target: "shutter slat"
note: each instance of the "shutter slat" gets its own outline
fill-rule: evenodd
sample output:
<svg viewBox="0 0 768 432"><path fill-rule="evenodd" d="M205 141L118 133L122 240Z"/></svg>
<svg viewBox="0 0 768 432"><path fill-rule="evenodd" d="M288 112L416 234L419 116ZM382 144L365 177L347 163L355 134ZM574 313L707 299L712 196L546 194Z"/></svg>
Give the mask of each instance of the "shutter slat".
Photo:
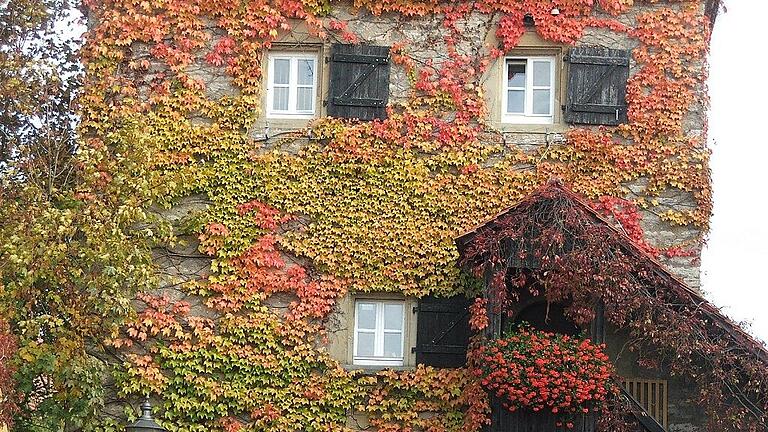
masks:
<svg viewBox="0 0 768 432"><path fill-rule="evenodd" d="M649 431L664 431L668 424L668 419L667 410L668 406L667 389L667 381L663 380L631 379L625 377L622 381L622 386L627 395L632 397L637 409L633 410L636 417Z"/></svg>
<svg viewBox="0 0 768 432"><path fill-rule="evenodd" d="M595 343L600 344L604 343L605 339L605 316L604 305L601 300L598 304L595 309L595 317L592 322L590 326L590 336L591 340Z"/></svg>
<svg viewBox="0 0 768 432"><path fill-rule="evenodd" d="M332 100L334 104L340 106L368 107L381 107L386 105L386 103L379 99L348 98L336 97Z"/></svg>
<svg viewBox="0 0 768 432"><path fill-rule="evenodd" d="M425 298L419 304L417 311L420 312L452 313L454 313L457 311L457 307L455 304L442 302L440 303L435 303L431 302L431 299Z"/></svg>
<svg viewBox="0 0 768 432"><path fill-rule="evenodd" d="M628 57L609 57L587 56L572 55L568 58L571 64L603 65L613 65L629 67L630 63Z"/></svg>
<svg viewBox="0 0 768 432"><path fill-rule="evenodd" d="M618 110L620 113L626 110L626 106L614 105L587 104L573 104L572 111L577 112L588 112L599 113L614 114Z"/></svg>
<svg viewBox="0 0 768 432"><path fill-rule="evenodd" d="M467 349L467 345L441 345L423 344L419 344L416 350L417 353L433 353L456 354L466 354Z"/></svg>
<svg viewBox="0 0 768 432"><path fill-rule="evenodd" d="M390 61L387 56L370 55L356 54L345 54L337 53L332 55L332 61L336 62L347 63L381 64L386 64Z"/></svg>
<svg viewBox="0 0 768 432"><path fill-rule="evenodd" d="M617 125L627 121L626 90L627 82L629 77L630 51L610 49L599 47L578 47L572 49L567 59L570 63L568 83L568 95L565 116L567 122L577 124L608 125Z"/></svg>
<svg viewBox="0 0 768 432"><path fill-rule="evenodd" d="M383 46L353 45L335 44L331 47L330 64L330 80L327 108L328 115L335 117L369 120L385 118L389 92L389 47Z"/></svg>

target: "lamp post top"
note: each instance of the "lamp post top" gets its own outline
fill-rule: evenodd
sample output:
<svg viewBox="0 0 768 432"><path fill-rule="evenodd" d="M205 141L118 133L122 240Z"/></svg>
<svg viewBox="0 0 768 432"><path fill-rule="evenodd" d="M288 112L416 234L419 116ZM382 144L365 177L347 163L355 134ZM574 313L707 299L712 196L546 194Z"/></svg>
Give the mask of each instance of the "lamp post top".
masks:
<svg viewBox="0 0 768 432"><path fill-rule="evenodd" d="M147 398L141 405L142 415L131 425L126 427L126 432L167 432L167 430L155 422L155 421L152 417L152 406Z"/></svg>

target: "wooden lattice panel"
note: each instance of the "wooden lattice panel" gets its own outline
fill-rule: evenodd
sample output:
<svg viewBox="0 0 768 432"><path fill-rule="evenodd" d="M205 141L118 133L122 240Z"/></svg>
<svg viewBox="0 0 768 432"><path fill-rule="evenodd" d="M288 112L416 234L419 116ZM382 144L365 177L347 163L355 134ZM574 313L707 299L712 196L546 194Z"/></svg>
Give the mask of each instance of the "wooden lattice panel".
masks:
<svg viewBox="0 0 768 432"><path fill-rule="evenodd" d="M668 385L666 380L628 379L626 378L622 380L622 384L626 390L646 411L651 416L662 426L666 429L668 426Z"/></svg>

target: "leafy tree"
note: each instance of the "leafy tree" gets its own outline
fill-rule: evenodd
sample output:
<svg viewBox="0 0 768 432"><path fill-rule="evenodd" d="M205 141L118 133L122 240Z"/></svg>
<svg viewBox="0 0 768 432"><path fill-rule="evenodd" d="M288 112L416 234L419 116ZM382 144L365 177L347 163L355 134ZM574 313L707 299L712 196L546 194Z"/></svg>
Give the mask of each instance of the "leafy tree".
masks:
<svg viewBox="0 0 768 432"><path fill-rule="evenodd" d="M7 324L0 336L0 392L18 395L15 402L0 398L0 424L14 417L14 431L67 431L88 429L103 408L105 379L114 360L101 345L118 323L132 310L130 300L133 290L145 288L151 279L147 244L136 237L136 225L146 218L139 205L111 184L122 181L119 174L107 176L89 157L131 175L137 167L129 157L107 160L109 155L80 150L83 140L78 135L75 105L83 70L77 56L80 40L76 30L82 27L75 4L68 0L0 0L0 315ZM90 182L97 178L102 194L83 195L83 190L96 190ZM114 148L132 145L128 135L120 135Z"/></svg>
<svg viewBox="0 0 768 432"><path fill-rule="evenodd" d="M4 425L12 424L12 417L18 409L15 399L17 397L13 379L14 370L9 361L16 351L16 341L13 335L9 331L8 325L5 321L0 321L0 425Z"/></svg>
<svg viewBox="0 0 768 432"><path fill-rule="evenodd" d="M23 187L34 185L47 197L52 197L58 189L72 182L72 158L75 148L74 116L71 108L80 77L80 65L75 56L80 41L72 32L75 22L75 10L69 0L0 0L0 160L4 182L14 182L3 187Z"/></svg>

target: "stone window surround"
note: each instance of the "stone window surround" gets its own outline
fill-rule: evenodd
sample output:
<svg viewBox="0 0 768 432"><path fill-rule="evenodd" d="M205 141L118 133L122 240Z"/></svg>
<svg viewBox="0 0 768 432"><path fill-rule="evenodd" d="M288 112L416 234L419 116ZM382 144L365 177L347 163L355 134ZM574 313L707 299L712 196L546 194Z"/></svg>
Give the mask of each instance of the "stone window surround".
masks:
<svg viewBox="0 0 768 432"><path fill-rule="evenodd" d="M416 331L417 315L414 311L418 301L412 297L407 297L398 293L372 292L368 293L358 292L347 294L339 303L331 319L329 330L330 345L328 347L331 356L335 359L346 369L362 369L369 370L392 369L402 370L415 368L416 364L416 357L413 349L416 345ZM359 300L390 301L404 301L403 350L403 366L381 365L354 365L355 304Z"/></svg>
<svg viewBox="0 0 768 432"><path fill-rule="evenodd" d="M262 111L257 122L257 129L268 126L271 130L296 130L306 127L310 120L325 116L325 107L323 102L327 96L328 82L328 74L325 56L329 47L322 43L316 42L276 42L263 54L262 65L267 66L263 68L262 79L263 90L261 100ZM269 72L270 56L276 54L302 54L315 56L317 60L315 75L315 113L307 116L274 116L268 115L269 107L269 101L268 90L270 81Z"/></svg>
<svg viewBox="0 0 768 432"><path fill-rule="evenodd" d="M562 47L539 41L529 36L521 41L521 45L499 57L490 66L484 77L483 87L488 107L490 125L501 131L540 132L563 132L569 128L565 122L561 106L565 103L566 93L566 65L563 59L564 51ZM552 58L554 62L553 71L552 120L544 124L524 123L518 120L511 122L504 120L505 82L506 63L508 59L530 58L533 57L543 57ZM522 45L525 41L532 45Z"/></svg>
<svg viewBox="0 0 768 432"><path fill-rule="evenodd" d="M501 96L501 122L511 124L540 124L549 125L553 123L555 112L555 94L560 87L555 69L558 60L555 56L529 55L522 56L516 55L507 55L501 65L502 71L501 86L500 90ZM509 87L506 74L510 63L523 63L525 70L525 83L521 86ZM512 89L519 90L523 89L525 97L523 101L524 107L524 113L514 114L507 111L508 93ZM537 87L546 89L551 93L548 99L549 113L545 115L541 114L534 114L534 94ZM544 63L548 65L549 80L547 86L536 84L535 63Z"/></svg>

